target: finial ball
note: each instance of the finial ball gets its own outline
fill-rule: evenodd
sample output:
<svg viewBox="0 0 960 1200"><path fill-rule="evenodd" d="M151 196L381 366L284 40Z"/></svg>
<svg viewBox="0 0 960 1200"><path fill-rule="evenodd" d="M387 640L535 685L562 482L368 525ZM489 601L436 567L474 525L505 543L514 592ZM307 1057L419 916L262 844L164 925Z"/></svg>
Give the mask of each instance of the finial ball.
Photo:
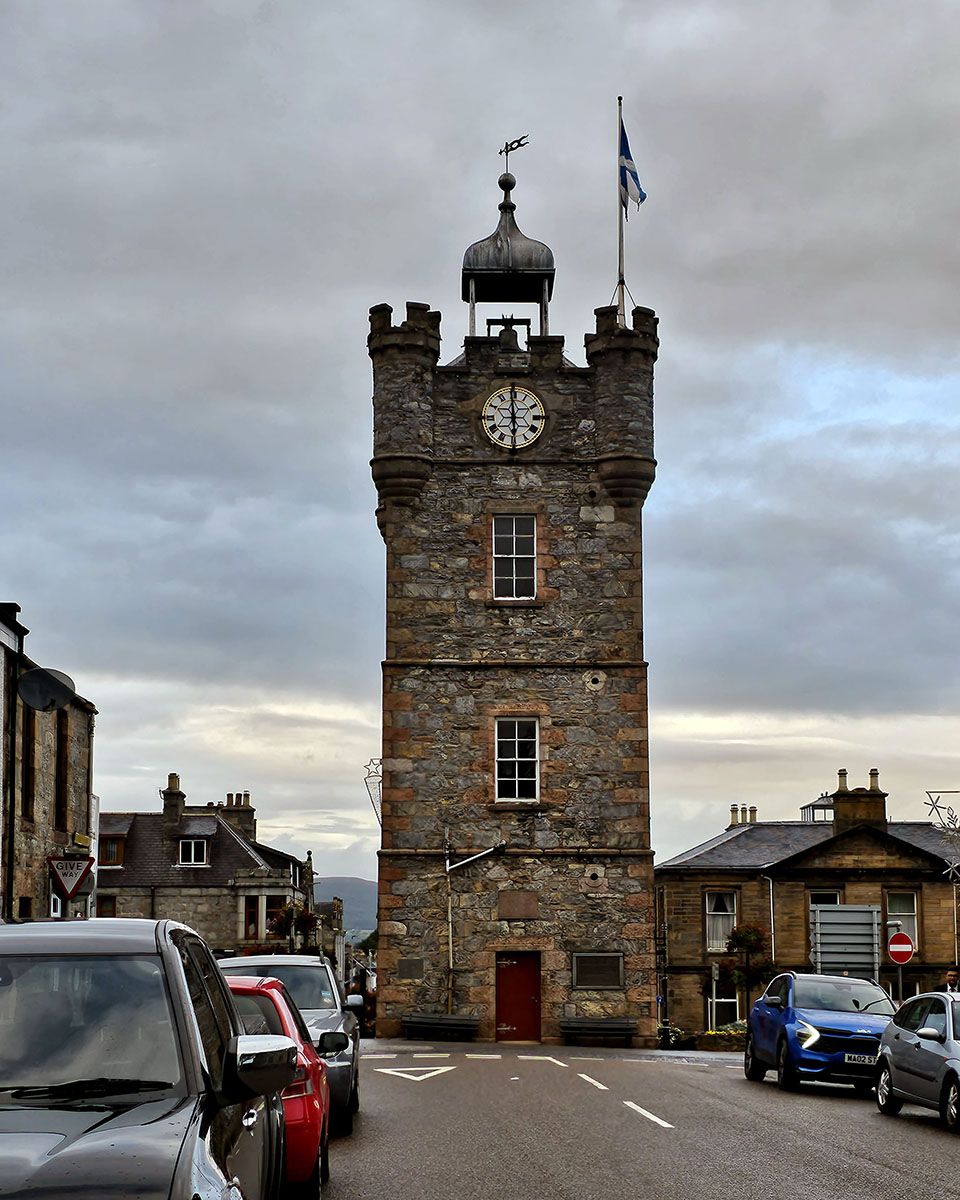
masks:
<svg viewBox="0 0 960 1200"><path fill-rule="evenodd" d="M504 172L499 178L498 185L505 193L511 191L516 185L516 178L511 172Z"/></svg>

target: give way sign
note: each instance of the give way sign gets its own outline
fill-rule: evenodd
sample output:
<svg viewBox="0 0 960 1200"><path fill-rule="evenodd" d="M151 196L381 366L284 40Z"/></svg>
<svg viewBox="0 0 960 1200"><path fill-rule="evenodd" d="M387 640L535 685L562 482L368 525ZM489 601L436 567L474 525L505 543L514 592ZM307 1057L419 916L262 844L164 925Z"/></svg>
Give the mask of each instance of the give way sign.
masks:
<svg viewBox="0 0 960 1200"><path fill-rule="evenodd" d="M47 860L57 885L67 899L72 899L90 871L95 860L91 857L84 858L78 857L62 857L48 856Z"/></svg>
<svg viewBox="0 0 960 1200"><path fill-rule="evenodd" d="M905 933L900 932L892 934L887 945L888 954L892 961L901 965L909 962L913 955L915 948L911 938Z"/></svg>

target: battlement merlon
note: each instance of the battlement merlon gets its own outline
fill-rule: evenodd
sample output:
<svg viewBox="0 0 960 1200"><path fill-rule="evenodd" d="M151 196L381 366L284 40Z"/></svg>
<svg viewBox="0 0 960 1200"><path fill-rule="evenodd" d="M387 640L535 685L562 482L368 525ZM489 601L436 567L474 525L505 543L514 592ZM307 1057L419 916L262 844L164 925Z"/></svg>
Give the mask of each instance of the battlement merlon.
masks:
<svg viewBox="0 0 960 1200"><path fill-rule="evenodd" d="M658 319L653 310L638 305L632 311L632 330L617 324L618 311L616 306L606 306L595 310L596 322L596 333L584 336L587 361L594 366L596 356L611 350L632 353L640 353L652 364L657 358L659 343L657 333Z"/></svg>
<svg viewBox="0 0 960 1200"><path fill-rule="evenodd" d="M391 325L393 310L389 304L380 304L370 309L370 333L368 339L368 350L372 359L391 352L407 357L420 357L435 365L439 358L440 348L440 312L431 310L425 303L406 302L406 320L398 326Z"/></svg>

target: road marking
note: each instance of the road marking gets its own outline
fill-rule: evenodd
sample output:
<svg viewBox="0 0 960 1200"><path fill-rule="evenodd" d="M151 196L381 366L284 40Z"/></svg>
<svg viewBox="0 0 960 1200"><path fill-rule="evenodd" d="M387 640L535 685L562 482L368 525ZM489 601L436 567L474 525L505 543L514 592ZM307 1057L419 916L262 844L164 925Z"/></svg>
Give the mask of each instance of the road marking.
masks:
<svg viewBox="0 0 960 1200"><path fill-rule="evenodd" d="M673 1128L675 1127L631 1101L624 1101L624 1104L653 1122L665 1128Z"/></svg>
<svg viewBox="0 0 960 1200"><path fill-rule="evenodd" d="M450 1057L450 1053L415 1053L411 1056L415 1059L436 1058L443 1058L445 1059Z"/></svg>
<svg viewBox="0 0 960 1200"><path fill-rule="evenodd" d="M398 1055L394 1053L378 1053L374 1054L368 1053L364 1053L360 1056L364 1059L375 1059L382 1060L395 1059Z"/></svg>
<svg viewBox="0 0 960 1200"><path fill-rule="evenodd" d="M437 1066L433 1067L407 1068L374 1068L377 1072L384 1073L403 1078L409 1081L419 1082L456 1069L456 1066Z"/></svg>
<svg viewBox="0 0 960 1200"><path fill-rule="evenodd" d="M469 1059L496 1060L500 1060L503 1056L499 1054L472 1054L468 1053L464 1056Z"/></svg>
<svg viewBox="0 0 960 1200"><path fill-rule="evenodd" d="M551 1062L559 1066L566 1068L568 1064L562 1062L550 1056L536 1055L519 1055L516 1057L520 1060L543 1061Z"/></svg>
<svg viewBox="0 0 960 1200"><path fill-rule="evenodd" d="M579 1072L579 1077L600 1090L609 1090L606 1086L587 1075Z"/></svg>

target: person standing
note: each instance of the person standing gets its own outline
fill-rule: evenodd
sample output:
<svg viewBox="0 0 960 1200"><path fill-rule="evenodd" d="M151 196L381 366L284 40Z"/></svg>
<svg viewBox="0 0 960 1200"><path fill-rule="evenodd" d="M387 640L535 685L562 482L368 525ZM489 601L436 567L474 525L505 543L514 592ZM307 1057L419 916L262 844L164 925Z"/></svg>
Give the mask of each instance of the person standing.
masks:
<svg viewBox="0 0 960 1200"><path fill-rule="evenodd" d="M960 993L960 970L955 966L948 968L945 974L945 981L932 990L954 993Z"/></svg>

